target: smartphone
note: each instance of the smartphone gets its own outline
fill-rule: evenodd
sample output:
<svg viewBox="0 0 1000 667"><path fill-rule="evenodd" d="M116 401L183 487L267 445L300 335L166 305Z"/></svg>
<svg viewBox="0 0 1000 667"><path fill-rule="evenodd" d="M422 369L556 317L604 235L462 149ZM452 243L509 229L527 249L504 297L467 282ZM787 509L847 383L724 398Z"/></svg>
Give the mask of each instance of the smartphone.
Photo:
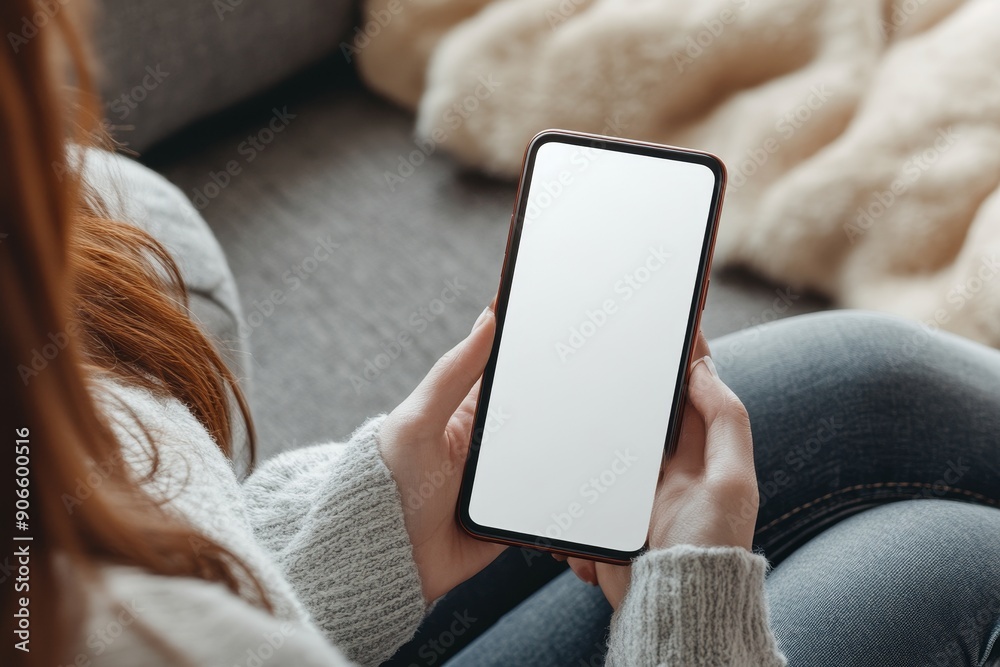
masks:
<svg viewBox="0 0 1000 667"><path fill-rule="evenodd" d="M514 208L496 304L496 335L482 380L458 507L458 522L473 537L608 562L627 562L644 551L660 467L675 447L685 396L686 376L704 302L726 177L725 165L712 154L654 144L551 129L535 136L527 147Z"/></svg>

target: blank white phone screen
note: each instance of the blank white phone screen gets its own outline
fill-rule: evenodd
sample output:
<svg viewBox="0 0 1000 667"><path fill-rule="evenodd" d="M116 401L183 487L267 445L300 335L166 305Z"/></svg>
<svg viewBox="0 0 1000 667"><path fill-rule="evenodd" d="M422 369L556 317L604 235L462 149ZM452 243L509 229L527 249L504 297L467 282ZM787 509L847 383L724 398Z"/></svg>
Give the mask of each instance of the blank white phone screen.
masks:
<svg viewBox="0 0 1000 667"><path fill-rule="evenodd" d="M543 541L560 540L616 551L635 551L644 545L668 428L716 180L714 172L705 165L550 141L538 148L528 190L525 213L470 500L469 517L480 526L523 533Z"/></svg>

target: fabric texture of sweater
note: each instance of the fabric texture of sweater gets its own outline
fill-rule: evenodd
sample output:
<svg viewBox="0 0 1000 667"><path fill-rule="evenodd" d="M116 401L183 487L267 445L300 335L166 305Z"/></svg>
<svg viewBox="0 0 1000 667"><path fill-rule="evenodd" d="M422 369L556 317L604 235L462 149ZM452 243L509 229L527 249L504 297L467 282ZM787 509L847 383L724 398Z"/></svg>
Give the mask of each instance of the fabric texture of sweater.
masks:
<svg viewBox="0 0 1000 667"><path fill-rule="evenodd" d="M151 667L179 664L236 666L380 664L413 636L427 610L406 529L397 486L379 454L377 438L382 418L370 419L344 444L326 444L287 452L265 462L241 485L231 464L190 411L179 402L135 388L112 385L101 395L129 464L141 474L149 470L148 444L139 422L158 447L160 462L150 488L170 509L241 558L260 583L275 609L273 615L254 605L252 592L238 598L223 586L194 579L153 575L131 567L108 566L88 602L90 611L72 663L108 667L142 664ZM744 550L677 547L648 553L634 562L631 589L612 621L607 665L785 665L769 628L763 590L766 561Z"/></svg>

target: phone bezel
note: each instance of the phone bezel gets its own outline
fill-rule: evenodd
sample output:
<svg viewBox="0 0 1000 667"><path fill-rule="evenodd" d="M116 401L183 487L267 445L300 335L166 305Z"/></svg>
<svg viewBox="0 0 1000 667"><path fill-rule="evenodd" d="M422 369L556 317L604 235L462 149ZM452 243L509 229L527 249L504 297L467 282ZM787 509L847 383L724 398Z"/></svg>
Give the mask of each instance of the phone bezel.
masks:
<svg viewBox="0 0 1000 667"><path fill-rule="evenodd" d="M695 288L692 296L684 347L664 447L664 457L670 457L676 445L686 396L687 373L707 292L712 260L726 182L726 168L718 157L706 152L598 135L561 130L544 130L531 139L525 151L508 237L495 308L496 330L490 357L484 372L477 403L468 456L465 465L457 509L457 517L462 529L475 538L504 544L611 563L627 563L645 551L645 546L632 552L609 549L480 525L471 519L469 510L488 404L482 399L491 391L525 214L528 191L538 150L546 143L555 142L705 165L713 172L715 179Z"/></svg>

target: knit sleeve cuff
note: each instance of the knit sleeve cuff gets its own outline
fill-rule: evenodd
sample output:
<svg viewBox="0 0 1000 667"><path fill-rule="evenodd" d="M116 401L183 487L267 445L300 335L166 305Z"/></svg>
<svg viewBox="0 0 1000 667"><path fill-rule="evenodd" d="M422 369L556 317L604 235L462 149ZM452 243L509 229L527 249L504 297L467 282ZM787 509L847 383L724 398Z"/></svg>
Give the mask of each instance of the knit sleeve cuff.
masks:
<svg viewBox="0 0 1000 667"><path fill-rule="evenodd" d="M757 665L765 667L786 665L768 625L764 583L767 565L764 558L739 548L702 548L679 546L650 552L633 562L630 588L612 622L607 665L614 667L626 665Z"/></svg>
<svg viewBox="0 0 1000 667"><path fill-rule="evenodd" d="M414 634L425 613L426 605L404 520L402 502L395 483L378 450L376 436L384 416L371 419L358 429L346 445L323 445L287 453L277 460L272 470L255 473L257 488L271 488L274 500L268 521L256 521L286 574L319 628L353 661L369 666L383 662ZM270 483L258 479L262 475L270 477Z"/></svg>

